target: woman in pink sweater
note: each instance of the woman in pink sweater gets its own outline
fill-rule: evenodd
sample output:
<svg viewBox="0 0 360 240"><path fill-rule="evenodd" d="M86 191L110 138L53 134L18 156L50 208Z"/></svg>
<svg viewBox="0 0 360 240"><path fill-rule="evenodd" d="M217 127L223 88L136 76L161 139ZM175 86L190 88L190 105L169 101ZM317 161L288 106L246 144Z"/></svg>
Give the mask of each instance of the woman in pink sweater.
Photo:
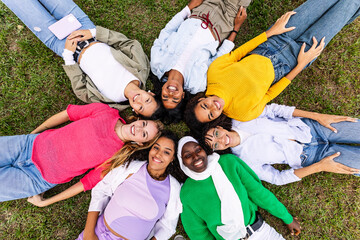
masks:
<svg viewBox="0 0 360 240"><path fill-rule="evenodd" d="M130 148L147 148L159 135L159 131L162 127L161 122L140 120L127 124L119 115L118 111L100 102L87 105L69 105L66 110L51 117L28 135L8 136L0 136L0 202L28 197L28 201L38 206L42 207L73 196L83 191L92 189L103 177L101 173L103 169L101 165L124 146L123 150ZM73 177L81 175L90 170L80 181L61 193L45 200L39 195L58 184L70 181ZM46 130L69 121L74 121L62 128Z"/></svg>

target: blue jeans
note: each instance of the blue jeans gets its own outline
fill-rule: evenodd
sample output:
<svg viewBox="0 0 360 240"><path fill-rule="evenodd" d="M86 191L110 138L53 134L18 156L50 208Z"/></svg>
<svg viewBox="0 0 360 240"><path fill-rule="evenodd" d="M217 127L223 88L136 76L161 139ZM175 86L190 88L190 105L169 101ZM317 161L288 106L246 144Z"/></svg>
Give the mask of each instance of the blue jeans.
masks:
<svg viewBox="0 0 360 240"><path fill-rule="evenodd" d="M95 28L95 26L84 12L71 0L1 0L10 10L14 12L21 21L50 49L58 55L61 56L64 49L66 39L60 40L47 28L51 25L56 22L68 14L72 13L82 25L81 29L88 29Z"/></svg>
<svg viewBox="0 0 360 240"><path fill-rule="evenodd" d="M0 202L28 197L42 193L57 185L55 184L51 184L44 180L41 174L32 161L31 158L34 140L38 134L31 134L29 135L5 136L0 136Z"/></svg>
<svg viewBox="0 0 360 240"><path fill-rule="evenodd" d="M316 121L309 119L302 119L302 121L310 127L312 136L311 142L304 145L303 152L300 157L302 162L301 165L304 167L308 166L320 161L320 160L337 152L342 153L337 157L333 160L353 168L360 169L360 145L355 146L346 144L360 144L360 122L342 122L333 124L331 125L337 129L338 133L334 133L329 129L323 126Z"/></svg>
<svg viewBox="0 0 360 240"><path fill-rule="evenodd" d="M306 51L313 45L312 39L313 35L319 41L325 36L325 47L329 42L345 25L349 24L360 15L360 0L309 0L294 10L297 13L291 17L286 27L290 27L294 26L297 28L292 31L271 37L265 42L252 51L251 54L258 54L269 58L273 64L275 72L275 79L273 83L277 82L292 70L297 64L297 57L301 47L304 42L306 43ZM305 67L309 67L310 63Z"/></svg>

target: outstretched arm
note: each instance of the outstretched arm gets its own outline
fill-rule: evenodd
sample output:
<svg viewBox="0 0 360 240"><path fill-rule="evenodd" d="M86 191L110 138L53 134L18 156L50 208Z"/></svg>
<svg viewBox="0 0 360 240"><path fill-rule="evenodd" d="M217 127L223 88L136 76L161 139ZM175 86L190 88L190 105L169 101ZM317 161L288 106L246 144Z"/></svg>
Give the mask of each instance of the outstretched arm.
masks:
<svg viewBox="0 0 360 240"><path fill-rule="evenodd" d="M33 196L28 198L28 202L29 202L39 207L44 207L63 200L70 198L80 193L85 190L84 189L83 185L79 180L79 182L73 185L62 192L49 198L45 199L43 198L41 194Z"/></svg>
<svg viewBox="0 0 360 240"><path fill-rule="evenodd" d="M323 50L325 45L325 38L322 38L320 43L318 46L318 41L314 36L313 38L313 44L311 48L306 52L305 53L305 48L306 44L304 43L301 48L297 59L298 63L295 68L290 71L285 77L290 81L294 79L306 66L308 64L317 57L318 57Z"/></svg>
<svg viewBox="0 0 360 240"><path fill-rule="evenodd" d="M188 5L189 9L192 10L202 4L203 0L191 0Z"/></svg>
<svg viewBox="0 0 360 240"><path fill-rule="evenodd" d="M96 212L90 211L88 214L84 231L83 239L86 240L98 240L98 238L95 232L95 229L98 217L100 212L94 211Z"/></svg>
<svg viewBox="0 0 360 240"><path fill-rule="evenodd" d="M275 23L272 27L265 32L267 37L267 38L284 33L294 30L297 27L292 27L286 28L286 24L287 24L292 15L296 14L296 12L292 11L290 11L281 16Z"/></svg>
<svg viewBox="0 0 360 240"><path fill-rule="evenodd" d="M48 119L39 126L34 130L30 133L32 134L39 133L53 127L57 126L66 122L69 121L69 117L66 109L63 111L54 115Z"/></svg>
<svg viewBox="0 0 360 240"><path fill-rule="evenodd" d="M346 116L342 116L325 114L300 110L299 109L295 109L293 113L293 117L299 117L308 118L314 120L318 122L325 127L336 133L337 133L337 130L333 127L331 125L332 123L336 123L344 121L352 122L356 122L359 120L356 118L354 118Z"/></svg>
<svg viewBox="0 0 360 240"><path fill-rule="evenodd" d="M340 156L340 152L334 154L324 158L320 161L309 166L303 168L297 169L294 170L294 174L300 178L302 178L312 174L324 171L325 172L330 172L344 174L354 174L359 173L359 169L352 168L344 165L340 163L334 161L334 158Z"/></svg>
<svg viewBox="0 0 360 240"><path fill-rule="evenodd" d="M297 218L295 217L293 218L293 222L289 224L286 224L292 236L293 235L295 234L297 236L300 234L301 230L301 228L300 223L299 223Z"/></svg>
<svg viewBox="0 0 360 240"><path fill-rule="evenodd" d="M228 40L234 42L235 39L237 34L240 29L241 26L246 19L247 17L246 8L245 8L242 6L241 6L235 18L234 23L234 31L232 32L231 33L227 39ZM234 32L235 31L237 32Z"/></svg>
<svg viewBox="0 0 360 240"><path fill-rule="evenodd" d="M210 59L211 62L215 60L217 58L221 56L230 52L234 47L234 42L237 34L241 26L246 19L247 17L246 10L244 7L240 7L240 8L234 20L234 28L233 30L225 41L223 41L216 54L214 57Z"/></svg>
<svg viewBox="0 0 360 240"><path fill-rule="evenodd" d="M294 79L306 66L308 64L317 57L318 57L324 48L325 44L325 38L322 39L319 45L317 39L313 36L313 44L311 48L305 53L305 42L301 48L297 59L298 63L296 67L289 72L285 77L290 81ZM290 11L281 16L270 29L266 31L267 38L294 30L297 27L292 27L286 28L286 24L287 24L292 15L297 13L293 11Z"/></svg>

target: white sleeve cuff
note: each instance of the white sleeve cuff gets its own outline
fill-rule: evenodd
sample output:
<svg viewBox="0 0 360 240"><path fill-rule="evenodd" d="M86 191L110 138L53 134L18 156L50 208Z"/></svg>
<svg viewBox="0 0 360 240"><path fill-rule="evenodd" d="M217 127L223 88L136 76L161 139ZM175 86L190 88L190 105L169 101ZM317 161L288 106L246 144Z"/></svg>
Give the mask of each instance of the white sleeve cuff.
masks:
<svg viewBox="0 0 360 240"><path fill-rule="evenodd" d="M221 46L224 50L224 52L228 53L233 49L235 45L234 42L231 41L227 39L225 39L222 44Z"/></svg>
<svg viewBox="0 0 360 240"><path fill-rule="evenodd" d="M287 114L286 119L293 119L294 117L293 118L293 113L296 108L295 106L288 106L288 114L287 112L288 116Z"/></svg>
<svg viewBox="0 0 360 240"><path fill-rule="evenodd" d="M235 45L232 41L225 39L218 50L216 54L216 58L228 53L233 49Z"/></svg>
<svg viewBox="0 0 360 240"><path fill-rule="evenodd" d="M292 176L292 179L295 183L295 181L299 181L303 179L301 178L299 178L294 172L294 170L296 169L293 168L289 169L289 175Z"/></svg>
<svg viewBox="0 0 360 240"><path fill-rule="evenodd" d="M183 19L184 19L188 18L191 14L191 12L188 6L186 6L180 13Z"/></svg>
<svg viewBox="0 0 360 240"><path fill-rule="evenodd" d="M96 35L96 28L91 28L93 29L89 29L92 35L92 37L95 37Z"/></svg>
<svg viewBox="0 0 360 240"><path fill-rule="evenodd" d="M65 62L65 65L71 65L75 64L75 62L73 56L74 53L71 51L67 49L64 49L63 54L62 52L62 56Z"/></svg>

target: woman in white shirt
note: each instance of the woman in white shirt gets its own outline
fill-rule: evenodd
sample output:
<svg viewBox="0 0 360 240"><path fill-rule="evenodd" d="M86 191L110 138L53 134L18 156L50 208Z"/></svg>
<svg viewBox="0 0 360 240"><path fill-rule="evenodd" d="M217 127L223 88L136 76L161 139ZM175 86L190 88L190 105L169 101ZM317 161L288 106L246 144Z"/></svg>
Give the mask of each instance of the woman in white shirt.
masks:
<svg viewBox="0 0 360 240"><path fill-rule="evenodd" d="M246 122L228 119L222 122L217 121L209 124L203 129L202 143L210 150L218 151L229 150L247 163L261 179L270 183L281 185L301 180L304 177L321 171L348 174L359 176L360 163L359 159L360 151L360 122L355 118L317 113L299 110L288 106L273 104L266 106L262 114L256 119ZM291 168L287 170L280 171L274 168L271 164L288 164ZM356 146L345 144L358 144Z"/></svg>
<svg viewBox="0 0 360 240"><path fill-rule="evenodd" d="M146 82L149 72L149 61L140 44L138 41L129 39L123 34L100 27L96 27L84 12L71 0L31 0L27 1L17 0L2 0L45 45L58 55L63 57L65 63L63 67L70 79L74 93L83 101L88 103L95 102L100 102L105 103L120 110L126 109L130 103L135 112L146 117L151 117L155 111L160 108L160 100L157 101L152 93L144 91ZM71 13L82 25L81 30L74 31L65 39L59 39L47 28L51 25Z"/></svg>
<svg viewBox="0 0 360 240"><path fill-rule="evenodd" d="M206 78L207 70L211 62L218 57L231 51L234 46L234 41L240 27L247 17L245 8L250 4L251 0L230 0L226 1L218 0L191 0L187 6L170 20L162 30L151 48L151 59L150 63L152 72L160 81L163 85L159 90L164 107L170 111L175 118L182 116L177 109L181 110L186 104L184 102L185 92L192 94L205 91L207 83Z"/></svg>

